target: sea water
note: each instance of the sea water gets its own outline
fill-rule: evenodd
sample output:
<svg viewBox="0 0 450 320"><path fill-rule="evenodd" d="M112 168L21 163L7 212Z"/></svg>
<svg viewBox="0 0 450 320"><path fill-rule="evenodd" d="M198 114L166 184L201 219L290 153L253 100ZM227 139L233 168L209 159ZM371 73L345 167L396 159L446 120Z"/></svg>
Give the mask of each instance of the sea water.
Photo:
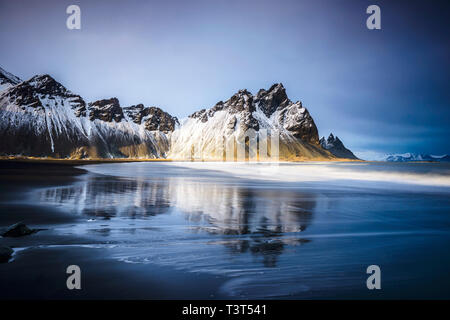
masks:
<svg viewBox="0 0 450 320"><path fill-rule="evenodd" d="M151 264L177 269L183 272L213 274L227 279L219 290L223 297L244 298L450 298L450 165L441 163L331 163L327 162L270 164L266 163L141 162L88 165L80 167L89 171L71 185L37 189L30 195L30 201L55 206L80 217L80 223L59 226L56 231L89 238L112 257L124 263ZM369 276L366 271L369 265L379 265L381 273L381 290L369 290L365 282Z"/></svg>

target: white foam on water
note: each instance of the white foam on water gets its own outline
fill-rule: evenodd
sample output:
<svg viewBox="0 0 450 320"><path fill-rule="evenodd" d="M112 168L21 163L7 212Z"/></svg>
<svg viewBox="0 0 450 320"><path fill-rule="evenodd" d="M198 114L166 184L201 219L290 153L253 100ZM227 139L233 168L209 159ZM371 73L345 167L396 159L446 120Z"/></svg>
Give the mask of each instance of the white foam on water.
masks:
<svg viewBox="0 0 450 320"><path fill-rule="evenodd" d="M155 175L154 167L168 169L176 167L180 168L191 169L191 174L197 172L201 176L206 171L213 175L218 172L227 174L231 177L263 181L282 182L288 182L292 183L307 182L347 181L354 185L360 182L387 183L392 184L443 187L450 187L450 170L445 168L428 172L415 172L416 167L412 166L398 170L394 167L388 167L389 170L374 166L369 163L341 163L319 162L295 163L260 163L226 162L162 162L158 163L140 163L106 164L85 166L81 167L94 173L133 177L145 177Z"/></svg>

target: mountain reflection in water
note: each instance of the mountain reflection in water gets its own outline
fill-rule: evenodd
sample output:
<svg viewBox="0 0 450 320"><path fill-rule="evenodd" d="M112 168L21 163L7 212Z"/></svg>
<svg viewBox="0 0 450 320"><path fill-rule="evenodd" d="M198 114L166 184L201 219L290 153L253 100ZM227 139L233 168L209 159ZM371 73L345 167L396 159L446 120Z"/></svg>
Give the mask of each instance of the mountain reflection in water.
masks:
<svg viewBox="0 0 450 320"><path fill-rule="evenodd" d="M317 197L313 194L303 193L293 190L262 188L208 181L182 177L158 178L149 180L139 179L131 179L92 175L87 175L84 179L71 186L43 189L39 195L40 201L49 204L62 206L66 209L89 219L108 220L118 218L121 222L125 219L141 220L146 223L140 227L147 229L152 226L152 217L159 215L170 214L175 210L190 226L186 229L193 233L205 232L212 235L237 236L232 238L214 239L210 244L223 244L230 254L249 253L263 256L262 263L267 267L275 267L279 256L287 243L303 244L309 240L298 238L283 239L284 233L297 233L305 230L311 221ZM109 237L113 231L112 226L90 229L90 233ZM127 231L132 232L134 227Z"/></svg>
<svg viewBox="0 0 450 320"><path fill-rule="evenodd" d="M273 297L320 298L374 298L374 293L366 287L367 265L378 264L383 271L382 298L398 298L449 297L450 279L448 272L450 257L446 246L450 241L450 201L448 184L449 168L443 164L336 163L324 164L281 164L278 168L267 165L224 164L222 170L214 170L215 164L206 164L210 169L203 169L202 164L152 163L85 165L89 172L70 185L33 189L28 200L43 207L53 207L79 218L75 223L48 226L50 233L71 237L78 244L88 244L115 260L130 263L152 266L156 265L192 274L209 274L224 280L218 292L222 297L267 298ZM391 180L396 177L405 177L406 180Z"/></svg>

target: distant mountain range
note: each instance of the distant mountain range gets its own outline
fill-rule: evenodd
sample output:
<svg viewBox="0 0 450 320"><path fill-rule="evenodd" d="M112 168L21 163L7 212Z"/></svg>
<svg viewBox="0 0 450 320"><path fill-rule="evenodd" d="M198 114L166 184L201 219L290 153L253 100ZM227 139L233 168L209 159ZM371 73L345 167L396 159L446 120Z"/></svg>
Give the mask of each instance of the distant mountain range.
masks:
<svg viewBox="0 0 450 320"><path fill-rule="evenodd" d="M192 159L192 148L194 144L204 160L222 160L222 154L218 154L222 138L238 137L243 135L247 130L252 129L259 135L262 129L277 132L279 136L280 160L293 160L312 159L317 160L341 158L356 159L353 153L345 147L339 139L331 134L325 142L324 137L319 141L318 131L313 119L301 101L292 102L288 97L282 83L275 84L267 90L261 89L255 96L246 90L241 90L224 102L220 101L210 109L203 109L194 113L182 121L155 106L146 107L141 104L122 107L117 98L109 98L88 103L80 96L68 90L49 75L37 75L25 81L0 68L0 155L66 158L157 158Z"/></svg>
<svg viewBox="0 0 450 320"><path fill-rule="evenodd" d="M388 155L383 159L384 161L393 162L412 162L416 161L439 162L450 162L450 156L448 155L437 156L433 155L425 154L420 154L407 153L403 154L398 154Z"/></svg>

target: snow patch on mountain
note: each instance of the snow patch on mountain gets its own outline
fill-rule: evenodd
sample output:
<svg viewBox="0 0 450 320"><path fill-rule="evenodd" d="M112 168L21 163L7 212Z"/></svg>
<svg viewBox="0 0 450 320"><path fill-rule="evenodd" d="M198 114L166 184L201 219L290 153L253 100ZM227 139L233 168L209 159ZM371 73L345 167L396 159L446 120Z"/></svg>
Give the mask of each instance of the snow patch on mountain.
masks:
<svg viewBox="0 0 450 320"><path fill-rule="evenodd" d="M340 139L336 136L336 138L331 132L329 136L326 140L323 136L320 140L320 145L325 149L329 151L334 155L339 158L354 159L358 159L350 150L346 148Z"/></svg>
<svg viewBox="0 0 450 320"><path fill-rule="evenodd" d="M230 141L236 149L239 144L247 144L248 154L258 154L259 146L256 142L253 144L245 141L246 135L251 139L259 140L264 139L267 133L268 156L272 155L271 139L276 135L279 141L279 157L286 160L320 158L333 158L331 154L321 148L318 142L317 128L307 109L303 107L301 102L294 103L288 99L282 84L275 84L268 90L261 89L255 97L245 89L239 91L226 101L220 101L210 109L203 109L189 116L173 133L168 157L172 159L182 159L225 160L224 150ZM233 150L236 157L237 150Z"/></svg>
<svg viewBox="0 0 450 320"><path fill-rule="evenodd" d="M224 160L225 143L232 141L233 158L243 148L248 155L266 152L266 156L278 155L281 160L333 159L335 156L319 144L318 131L313 119L301 101L293 102L288 98L285 88L281 83L275 84L267 90L261 88L255 96L246 90L241 90L224 102L220 101L210 109L203 109L192 114L180 124L179 120L157 107L146 107L141 104L125 107L120 106L118 98L104 99L88 103L80 96L68 90L49 75L37 75L26 81L20 79L0 68L0 79L3 89L0 93L0 155L21 155L41 157L74 158L168 158L187 160L193 159L214 160ZM267 142L267 153L265 147L262 141ZM279 148L272 147L278 141ZM245 140L246 135L252 140Z"/></svg>
<svg viewBox="0 0 450 320"><path fill-rule="evenodd" d="M22 80L16 76L8 72L0 67L0 91L2 91L12 86L19 84Z"/></svg>
<svg viewBox="0 0 450 320"><path fill-rule="evenodd" d="M81 97L71 92L48 75L40 75L10 87L0 93L0 133L2 137L0 144L0 149L4 155L20 155L66 157L78 158L89 157L122 157L147 158L164 157L169 147L169 140L170 132L150 131L146 129L144 124L140 125L124 118L121 108L117 99L102 100L89 104L89 109ZM111 107L110 101L114 102L115 106ZM171 118L167 113L166 117Z"/></svg>
<svg viewBox="0 0 450 320"><path fill-rule="evenodd" d="M419 154L409 153L405 153L403 154L393 154L387 155L384 159L384 161L393 162L409 162L420 161L441 162L450 162L450 156L448 155L439 155Z"/></svg>

